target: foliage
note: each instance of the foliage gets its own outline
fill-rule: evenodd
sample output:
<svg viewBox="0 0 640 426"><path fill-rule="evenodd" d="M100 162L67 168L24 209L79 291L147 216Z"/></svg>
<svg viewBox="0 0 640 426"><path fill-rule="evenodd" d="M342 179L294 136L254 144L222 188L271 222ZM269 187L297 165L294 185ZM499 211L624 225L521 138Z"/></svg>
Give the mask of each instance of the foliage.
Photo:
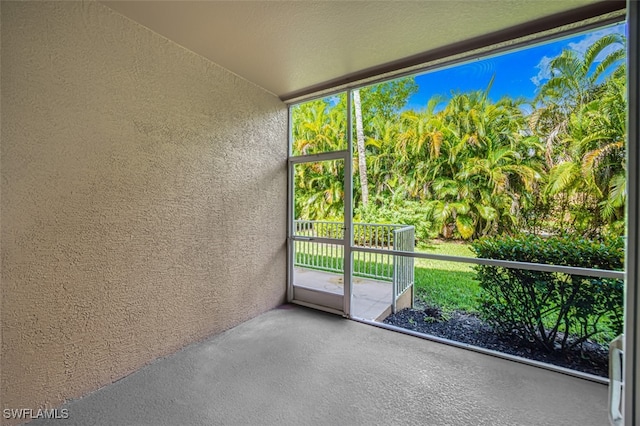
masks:
<svg viewBox="0 0 640 426"><path fill-rule="evenodd" d="M305 155L346 149L347 145L346 126L346 95L322 99L301 104L292 107L292 154L297 155ZM301 219L314 220L342 218L344 209L344 164L340 161L326 161L316 163L295 165L294 174L295 208L295 217Z"/></svg>
<svg viewBox="0 0 640 426"><path fill-rule="evenodd" d="M415 229L416 246L420 247L435 236L432 230L433 210L430 206L415 201L405 200L401 200L392 205L386 204L378 207L370 205L366 207L360 205L355 213L354 221L357 222L383 224L392 224L413 225Z"/></svg>
<svg viewBox="0 0 640 426"><path fill-rule="evenodd" d="M341 220L344 215L344 190L343 186L344 172L344 164L339 161L326 161L313 163L309 165L294 165L295 214L297 218L309 220L323 219L328 220Z"/></svg>
<svg viewBox="0 0 640 426"><path fill-rule="evenodd" d="M420 233L424 237L439 235L448 238L470 239L481 235L515 231L518 225L518 211L528 203L528 197L519 195L533 189L539 177L539 162L529 154L536 148L534 139L522 137L518 130L524 120L518 103L506 98L494 103L488 99L491 83L486 90L469 93L456 93L441 112L434 112L439 100L433 100L425 110L420 112L410 111L403 112L396 121L374 120L371 124L371 133L367 143L369 149L368 164L369 173L378 178L369 180L377 183L372 189L382 217L387 206L398 207L410 200L427 206L421 210L427 214L429 231Z"/></svg>
<svg viewBox="0 0 640 426"><path fill-rule="evenodd" d="M625 169L626 115L625 37L618 34L609 34L594 42L581 57L569 49L550 61L550 71L552 76L540 89L534 111L529 120L532 130L545 148L545 171L547 183L537 205L557 220L549 221L547 226L552 232L561 233L576 232L586 237L593 238L605 235L621 235L624 227L624 208L626 201ZM610 52L602 58L604 52Z"/></svg>
<svg viewBox="0 0 640 426"><path fill-rule="evenodd" d="M347 149L346 124L346 98L345 93L337 96L299 104L292 107L291 113L292 117L292 154L297 155L306 155Z"/></svg>
<svg viewBox="0 0 640 426"><path fill-rule="evenodd" d="M583 54L568 49L549 61L550 78L540 87L538 96L529 103L507 97L495 101L490 98L492 82L483 90L434 97L420 110L403 110L409 98L417 89L413 76L360 89L364 144L354 155L353 205L360 220L369 222L413 224L416 228L418 243L434 238L473 240L484 236L513 235L523 231L539 234L578 234L588 239L623 235L626 198L626 116L625 37L618 34L609 34L596 41ZM347 120L346 95L342 95L297 105L292 108L293 154L298 155L347 149ZM341 216L344 192L344 164L336 161L333 166L300 165L296 169L295 218L323 220ZM362 185L366 185L369 202L364 207ZM358 175L366 170L366 180ZM362 151L365 156L365 164L361 164Z"/></svg>
<svg viewBox="0 0 640 426"><path fill-rule="evenodd" d="M418 87L413 77L406 77L395 80L370 86L360 89L363 100L362 108L363 118L365 122L370 122L375 117L380 117L385 120L392 119L398 111L404 107L410 97L418 91Z"/></svg>
<svg viewBox="0 0 640 426"><path fill-rule="evenodd" d="M530 341L549 351L570 349L604 333L610 333L609 339L622 332L623 316L623 280L598 278L560 273L523 270L492 266L479 265L475 267L481 291L479 310L484 319L493 324L497 331L507 334L513 334ZM478 239L471 244L478 257L494 259L612 270L621 270L623 265L624 247L622 238L601 242L597 242L579 238L557 237L544 238L531 235L513 237L504 236Z"/></svg>

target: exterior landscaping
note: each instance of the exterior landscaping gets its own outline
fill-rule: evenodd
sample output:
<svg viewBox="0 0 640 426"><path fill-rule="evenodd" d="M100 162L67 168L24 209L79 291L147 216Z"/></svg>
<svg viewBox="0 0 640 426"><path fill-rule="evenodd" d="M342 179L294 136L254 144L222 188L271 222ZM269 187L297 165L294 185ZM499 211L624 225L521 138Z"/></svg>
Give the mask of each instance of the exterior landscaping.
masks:
<svg viewBox="0 0 640 426"><path fill-rule="evenodd" d="M342 222L345 212L344 180L353 178L353 221L377 226L411 226L417 252L599 270L604 272L585 273L548 269L544 271L418 258L412 260L417 307L392 314L385 322L418 331L600 375L607 376L607 343L622 332L623 281L613 271L623 271L626 198L626 40L621 29L607 30L577 51L571 43L553 58L546 57L534 98L504 96L496 100L491 97L495 74L482 89L432 97L420 108L407 108L408 101L418 90L415 75L355 90L349 103L345 93L292 106L292 152L294 156L346 150L349 131L353 140L353 176L345 176L344 160L295 165L294 175L294 220ZM389 275L392 256L355 253L354 276L381 269ZM375 240L355 235L354 245L383 249L392 239ZM338 254L302 252L296 256L317 256L320 263L343 265ZM348 113L353 117L354 129L346 129Z"/></svg>
<svg viewBox="0 0 640 426"><path fill-rule="evenodd" d="M428 334L603 376L608 374L608 342L623 331L623 281L614 279L598 278L488 266L472 266L471 278L453 271L449 285L440 286L447 278L438 269L433 281L422 281L423 274L429 271L415 272L419 299L415 309L407 309L386 318L383 322ZM603 244L596 244L583 240L527 236L518 238L486 238L475 241L471 247L480 257L504 260L514 260L539 263L551 263L616 270L621 270L624 252L622 239ZM461 291L453 291L456 279L462 284Z"/></svg>
<svg viewBox="0 0 640 426"><path fill-rule="evenodd" d="M608 342L622 332L623 319L622 314L623 284L621 280L581 277L558 273L548 273L425 259L415 259L416 304L414 309L405 309L386 318L383 322L427 334L602 376L608 374ZM436 240L421 247L418 252L469 257L477 256L505 260L532 261L580 266L594 266L602 269L621 270L624 253L622 240L613 241L608 244L596 244L574 239L543 238L529 236L518 238L489 238L476 240L473 244ZM366 261L366 253L356 253L355 270L365 271L382 270L382 263ZM342 259L324 256L318 263L342 266Z"/></svg>

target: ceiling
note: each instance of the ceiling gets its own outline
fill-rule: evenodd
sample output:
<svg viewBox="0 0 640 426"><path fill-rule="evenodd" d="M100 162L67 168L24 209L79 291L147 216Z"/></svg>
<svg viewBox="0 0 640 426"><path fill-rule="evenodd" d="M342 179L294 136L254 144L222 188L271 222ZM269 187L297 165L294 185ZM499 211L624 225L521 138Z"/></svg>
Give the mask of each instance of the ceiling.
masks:
<svg viewBox="0 0 640 426"><path fill-rule="evenodd" d="M354 75L457 43L518 26L534 20L593 4L596 0L487 0L359 1L114 1L104 0L102 3L163 36L212 61L284 99L288 99L317 87L334 82L345 76Z"/></svg>

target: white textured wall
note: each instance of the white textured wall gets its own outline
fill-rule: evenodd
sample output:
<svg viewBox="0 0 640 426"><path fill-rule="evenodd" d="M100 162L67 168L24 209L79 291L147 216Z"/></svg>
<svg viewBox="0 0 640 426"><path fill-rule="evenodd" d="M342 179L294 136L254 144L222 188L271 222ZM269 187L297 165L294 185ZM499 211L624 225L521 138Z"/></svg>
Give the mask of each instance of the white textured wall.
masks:
<svg viewBox="0 0 640 426"><path fill-rule="evenodd" d="M1 129L2 359L2 408L50 407L116 380L159 356L170 353L184 345L233 326L284 301L286 266L286 107L277 98L97 3L59 2L2 2Z"/></svg>

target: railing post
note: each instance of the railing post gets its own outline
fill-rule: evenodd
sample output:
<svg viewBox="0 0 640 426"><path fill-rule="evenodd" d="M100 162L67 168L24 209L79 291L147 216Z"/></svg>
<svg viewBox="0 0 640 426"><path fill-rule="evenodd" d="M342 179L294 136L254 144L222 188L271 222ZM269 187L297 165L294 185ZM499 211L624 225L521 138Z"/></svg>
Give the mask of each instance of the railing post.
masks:
<svg viewBox="0 0 640 426"><path fill-rule="evenodd" d="M411 294L411 308L413 309L415 306L415 258L408 258L410 265L409 272L410 270ZM415 249L415 227L412 227L410 234L410 242L411 242L410 246L412 253Z"/></svg>
<svg viewBox="0 0 640 426"><path fill-rule="evenodd" d="M395 314L397 308L396 304L397 300L398 285L398 270L399 270L397 261L399 256L393 255L393 267L392 290L392 313ZM392 232L393 236L393 250L395 251L397 248L397 242L398 238L397 237L398 231L394 229Z"/></svg>

